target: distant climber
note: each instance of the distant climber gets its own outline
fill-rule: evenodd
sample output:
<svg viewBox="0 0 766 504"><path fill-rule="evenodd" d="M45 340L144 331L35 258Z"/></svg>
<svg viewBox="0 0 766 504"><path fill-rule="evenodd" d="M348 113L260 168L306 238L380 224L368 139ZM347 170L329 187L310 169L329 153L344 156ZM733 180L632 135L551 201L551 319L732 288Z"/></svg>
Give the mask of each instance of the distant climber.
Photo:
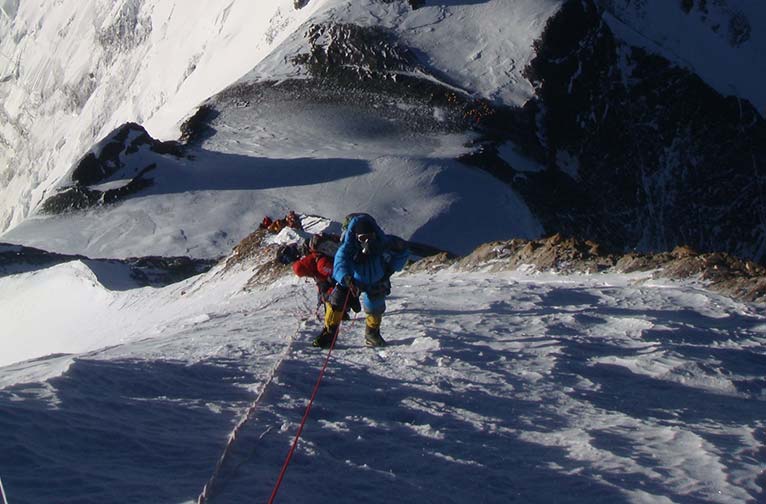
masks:
<svg viewBox="0 0 766 504"><path fill-rule="evenodd" d="M339 245L340 236L325 233L313 234L306 242L298 244L294 243L281 246L277 252L277 260L283 264L292 264L293 271L299 277L312 278L316 283L318 295L318 305L324 307L336 283L332 276L333 270L334 257ZM357 313L361 310L358 297L349 301L349 307Z"/></svg>
<svg viewBox="0 0 766 504"><path fill-rule="evenodd" d="M288 227L299 230L303 230L302 224L300 219L298 215L291 209L286 216L284 220L285 220L285 225Z"/></svg>
<svg viewBox="0 0 766 504"><path fill-rule="evenodd" d="M295 274L299 277L309 277L315 280L321 300L326 303L335 282L332 280L333 266L333 258L324 255L317 252L310 252L309 254L296 261L292 264L292 268Z"/></svg>
<svg viewBox="0 0 766 504"><path fill-rule="evenodd" d="M403 239L390 235L386 235L373 218L367 214L351 214L348 219L347 225L334 260L333 277L337 284L331 293L325 307L325 324L321 333L313 342L314 346L324 348L329 347L343 317L343 308L347 301L361 295L361 300L366 316L365 345L375 347L385 345L385 341L379 333L383 314L386 308L385 300L391 289L390 276L395 272L403 268L409 255L407 244Z"/></svg>

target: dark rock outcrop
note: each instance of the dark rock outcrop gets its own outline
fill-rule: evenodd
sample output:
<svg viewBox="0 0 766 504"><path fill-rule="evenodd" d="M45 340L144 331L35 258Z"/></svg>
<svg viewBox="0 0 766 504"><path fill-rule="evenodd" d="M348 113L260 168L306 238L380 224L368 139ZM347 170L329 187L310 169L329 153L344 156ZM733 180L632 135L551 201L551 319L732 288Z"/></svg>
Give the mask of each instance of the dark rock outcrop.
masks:
<svg viewBox="0 0 766 504"><path fill-rule="evenodd" d="M116 202L151 186L153 182L147 175L158 167L157 163L165 154L180 158L184 154L182 146L177 142L160 142L151 137L142 126L134 123L126 123L118 128L98 144L75 165L70 175L71 184L60 188L56 193L45 200L41 206L41 213L57 214ZM118 187L101 189L93 186L116 180L126 180ZM147 151L153 154L155 160L148 161L134 155L141 151Z"/></svg>
<svg viewBox="0 0 766 504"><path fill-rule="evenodd" d="M181 135L179 141L186 145L191 144L198 144L214 133L213 129L209 127L209 123L219 114L210 104L204 104L196 110L194 114L184 121L180 127Z"/></svg>
<svg viewBox="0 0 766 504"><path fill-rule="evenodd" d="M326 23L311 25L306 34L309 45L309 52L295 56L293 61L308 68L312 75L317 78L333 77L346 82L353 82L359 79L395 79L398 72L408 71L417 67L417 59L409 49L399 44L391 33L379 27L364 27L353 24Z"/></svg>
<svg viewBox="0 0 766 504"><path fill-rule="evenodd" d="M593 0L571 0L549 21L541 39L535 45L537 54L525 71L537 90L537 97L528 103L523 112L506 112L507 126L485 136L486 143L464 161L483 167L517 189L549 234L558 232L603 243L616 250L668 251L684 243L706 252L726 252L763 262L766 258L766 122L748 101L720 95L697 76L659 56L618 41L602 17L602 11ZM497 148L505 140L513 141L524 155L541 163L542 170L526 171L501 158Z"/></svg>
<svg viewBox="0 0 766 504"><path fill-rule="evenodd" d="M59 214L75 210L82 210L95 206L113 203L125 197L152 186L152 181L143 177L147 173L155 169L156 165L152 163L126 184L118 188L103 191L79 185L66 188L45 200L41 208L42 213Z"/></svg>
<svg viewBox="0 0 766 504"><path fill-rule="evenodd" d="M350 24L327 23L309 26L305 34L308 41L308 50L294 57L291 62L308 70L310 78L275 81L247 81L232 85L210 99L193 119L189 130L205 132L215 131L219 111L262 106L281 102L327 104L346 106L351 104L412 133L457 132L473 128L478 121L496 113L485 100L477 100L447 84L443 84L422 65L412 50L400 43L391 31L378 27L367 27ZM190 134L187 138L198 138L198 134Z"/></svg>
<svg viewBox="0 0 766 504"><path fill-rule="evenodd" d="M79 161L72 172L71 177L73 183L82 186L90 186L104 181L125 167L124 157L135 153L144 148L158 154L168 154L180 157L184 154L178 142L161 142L152 138L143 127L135 123L126 123L118 128L109 135ZM143 168L134 170L140 172Z"/></svg>
<svg viewBox="0 0 766 504"><path fill-rule="evenodd" d="M155 256L146 256L121 260L117 261L130 267L131 278L141 286L148 286L159 287L178 282L199 274L209 271L218 261L213 259L199 259L182 256L169 257Z"/></svg>

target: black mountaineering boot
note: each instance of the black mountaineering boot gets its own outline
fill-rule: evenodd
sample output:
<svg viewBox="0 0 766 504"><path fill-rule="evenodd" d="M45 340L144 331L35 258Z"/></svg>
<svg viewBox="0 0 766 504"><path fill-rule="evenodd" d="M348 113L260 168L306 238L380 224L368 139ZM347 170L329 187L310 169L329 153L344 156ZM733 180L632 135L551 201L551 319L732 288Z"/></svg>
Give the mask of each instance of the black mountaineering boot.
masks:
<svg viewBox="0 0 766 504"><path fill-rule="evenodd" d="M334 335L336 331L337 327L324 327L321 333L313 340L312 344L314 347L325 348L330 348Z"/></svg>
<svg viewBox="0 0 766 504"><path fill-rule="evenodd" d="M366 326L365 335L365 342L366 346L371 347L378 347L383 346L386 344L385 340L381 336L379 328L373 328L369 326Z"/></svg>

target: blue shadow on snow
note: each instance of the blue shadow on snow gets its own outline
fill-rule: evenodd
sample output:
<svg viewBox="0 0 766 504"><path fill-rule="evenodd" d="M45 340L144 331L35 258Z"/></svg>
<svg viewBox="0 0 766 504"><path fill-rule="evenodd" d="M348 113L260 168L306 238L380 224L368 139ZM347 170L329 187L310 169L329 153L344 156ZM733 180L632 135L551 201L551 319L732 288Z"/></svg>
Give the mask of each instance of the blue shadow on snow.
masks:
<svg viewBox="0 0 766 504"><path fill-rule="evenodd" d="M9 500L15 504L61 503L96 504L135 502L181 502L195 499L210 475L232 426L233 415L230 411L216 412L207 407L207 402L250 403L253 395L231 383L242 378L242 371L206 364L189 365L171 362L77 360L63 376L50 380L49 385L20 385L0 390L0 469Z"/></svg>

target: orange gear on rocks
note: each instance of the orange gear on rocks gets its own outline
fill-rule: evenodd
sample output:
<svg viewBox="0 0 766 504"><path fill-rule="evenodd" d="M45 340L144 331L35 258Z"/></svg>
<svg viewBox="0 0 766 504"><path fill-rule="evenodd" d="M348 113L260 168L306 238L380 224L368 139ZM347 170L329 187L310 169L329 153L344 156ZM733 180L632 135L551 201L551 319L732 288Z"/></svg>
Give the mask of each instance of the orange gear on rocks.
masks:
<svg viewBox="0 0 766 504"><path fill-rule="evenodd" d="M302 225L299 217L291 209L285 218L285 222L287 226L299 230L303 230Z"/></svg>
<svg viewBox="0 0 766 504"><path fill-rule="evenodd" d="M283 219L276 219L268 228L268 230L273 233L279 233L285 226L285 220Z"/></svg>

